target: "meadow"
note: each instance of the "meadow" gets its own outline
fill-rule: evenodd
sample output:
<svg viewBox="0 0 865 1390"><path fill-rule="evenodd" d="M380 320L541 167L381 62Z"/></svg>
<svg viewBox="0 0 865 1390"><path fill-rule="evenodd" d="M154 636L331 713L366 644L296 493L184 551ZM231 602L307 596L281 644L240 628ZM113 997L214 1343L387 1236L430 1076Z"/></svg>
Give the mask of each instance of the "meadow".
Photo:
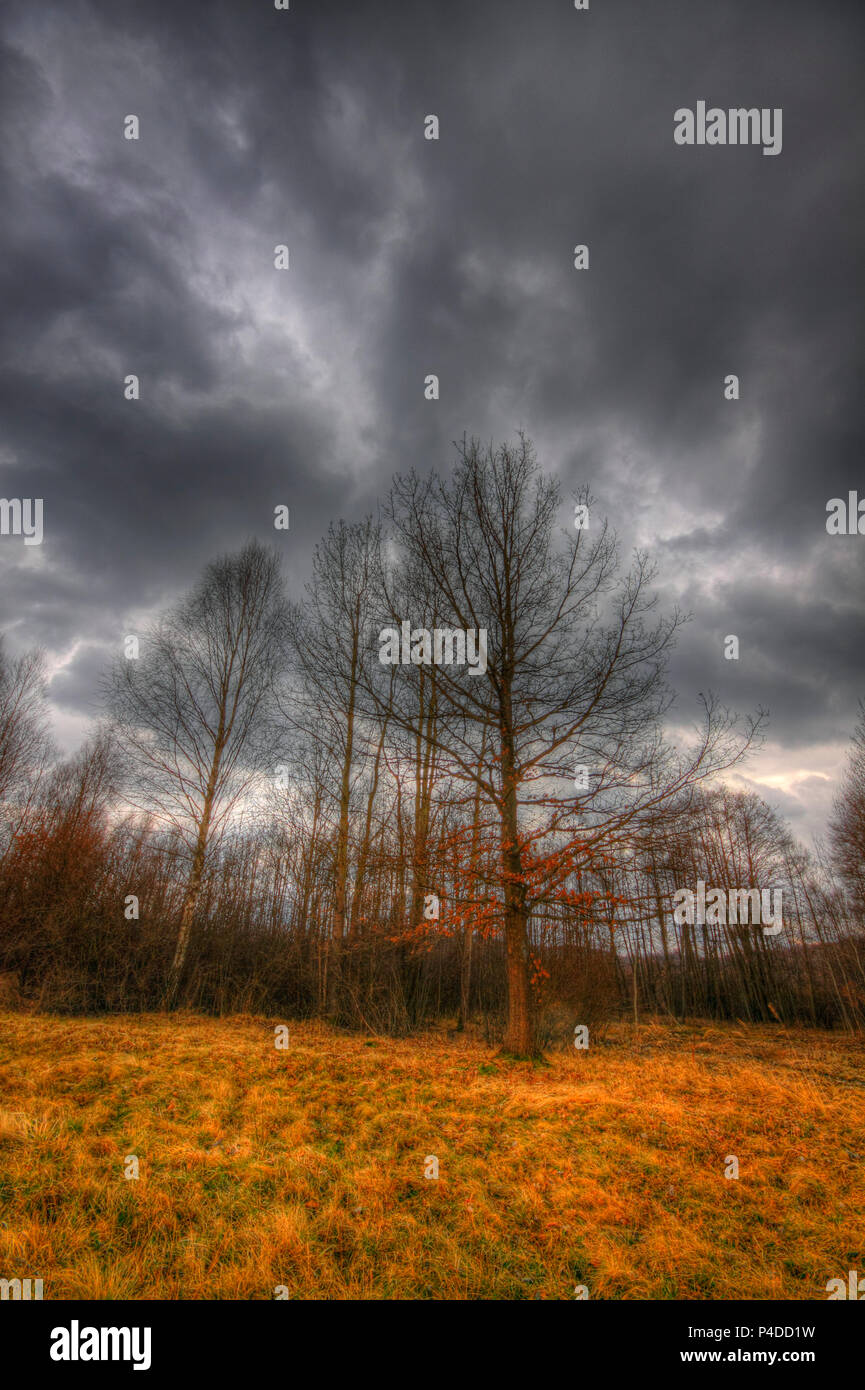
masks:
<svg viewBox="0 0 865 1390"><path fill-rule="evenodd" d="M826 1282L861 1264L864 1208L863 1042L846 1035L796 1033L766 1026L617 1025L585 1052L557 1050L540 1063L507 1062L477 1040L445 1030L403 1040L346 1035L319 1023L290 1023L287 1049L277 1050L273 1020L170 1015L80 1019L8 1013L0 1031L0 1274L44 1279L45 1299L571 1299L580 1284L597 1299L826 1299ZM732 1156L739 1160L739 1179L724 1177ZM138 1178L126 1178L131 1156L138 1159Z"/></svg>

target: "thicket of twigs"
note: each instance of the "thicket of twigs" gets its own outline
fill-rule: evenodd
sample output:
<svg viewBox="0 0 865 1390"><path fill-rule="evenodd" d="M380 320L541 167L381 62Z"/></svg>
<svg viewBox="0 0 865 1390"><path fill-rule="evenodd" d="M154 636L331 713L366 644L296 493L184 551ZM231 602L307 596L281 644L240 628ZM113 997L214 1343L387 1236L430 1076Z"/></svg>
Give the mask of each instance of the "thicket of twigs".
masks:
<svg viewBox="0 0 865 1390"><path fill-rule="evenodd" d="M283 813L222 837L210 856L196 905L189 956L178 1001L200 1010L310 1017L329 1012L349 1026L402 1034L438 1017L477 1024L493 1042L503 1031L507 1000L503 940L495 909L495 842L483 827L473 875L460 871L452 827L460 808L433 805L427 847L427 882L438 890L438 920L411 917L415 801L397 796L380 781L373 803L352 814L349 841L349 924L341 949L335 1010L327 978L333 966L334 868L338 831L333 810L313 788L294 790ZM831 882L830 873L796 846L776 816L758 798L717 789L704 795L677 828L569 880L577 905L558 900L536 906L529 930L542 1044L569 1038L578 1022L598 1030L610 1017L651 1013L861 1027L865 1014L865 952L852 898ZM151 1010L165 1003L187 887L188 856L182 839L136 813L119 814L112 748L104 739L45 773L26 804L7 806L0 862L0 968L8 1001L69 1013ZM785 928L771 938L759 928L676 926L669 908L674 889L701 877L717 887L767 882L783 890Z"/></svg>

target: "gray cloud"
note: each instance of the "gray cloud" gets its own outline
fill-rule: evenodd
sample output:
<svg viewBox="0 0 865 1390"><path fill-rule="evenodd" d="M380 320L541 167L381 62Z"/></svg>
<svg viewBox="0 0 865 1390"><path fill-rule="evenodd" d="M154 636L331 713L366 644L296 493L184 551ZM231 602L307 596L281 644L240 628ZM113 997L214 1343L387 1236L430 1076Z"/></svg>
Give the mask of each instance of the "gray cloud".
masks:
<svg viewBox="0 0 865 1390"><path fill-rule="evenodd" d="M12 3L0 48L3 200L0 204L0 488L6 496L44 496L46 540L38 555L14 538L0 539L0 624L17 644L43 643L59 665L51 690L62 717L93 712L99 664L124 633L191 582L206 559L254 534L272 539L273 506L288 503L293 527L283 541L292 588L303 583L312 543L333 517L373 510L393 470L450 466L452 440L467 432L501 439L522 425L568 489L586 479L624 543L645 545L658 560L661 594L694 612L672 664L683 719L708 686L738 708L769 707L776 792L804 834L819 830L861 692L863 538L825 535L825 501L865 484L862 462L862 20L850 4L713 3L599 4L580 14L564 3L321 3L277 13L263 3ZM784 108L784 151L773 159L752 148L681 148L672 143L673 110L697 103ZM724 662L721 641L731 631L741 639L740 662ZM433 111L442 122L439 142L423 140L423 117ZM273 246L290 245L291 271L273 270ZM741 401L723 400L723 376L740 375ZM121 139L127 113L141 117L141 141ZM590 245L590 272L573 270L573 246ZM123 377L140 375L142 400L123 400ZM426 373L440 375L441 401L423 400Z"/></svg>

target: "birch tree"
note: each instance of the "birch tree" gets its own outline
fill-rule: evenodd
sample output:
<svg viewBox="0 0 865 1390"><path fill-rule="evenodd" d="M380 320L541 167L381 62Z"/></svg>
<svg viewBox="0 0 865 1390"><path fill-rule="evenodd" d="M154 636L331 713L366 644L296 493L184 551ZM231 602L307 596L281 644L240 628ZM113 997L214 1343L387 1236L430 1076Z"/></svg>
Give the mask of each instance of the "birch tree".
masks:
<svg viewBox="0 0 865 1390"><path fill-rule="evenodd" d="M177 828L189 858L178 935L165 997L170 1004L176 996L186 960L209 849L260 775L275 762L271 739L276 685L283 667L287 612L277 555L254 541L238 552L210 562L195 589L145 632L140 660L119 659L109 677L108 699L113 723L125 756L128 799Z"/></svg>

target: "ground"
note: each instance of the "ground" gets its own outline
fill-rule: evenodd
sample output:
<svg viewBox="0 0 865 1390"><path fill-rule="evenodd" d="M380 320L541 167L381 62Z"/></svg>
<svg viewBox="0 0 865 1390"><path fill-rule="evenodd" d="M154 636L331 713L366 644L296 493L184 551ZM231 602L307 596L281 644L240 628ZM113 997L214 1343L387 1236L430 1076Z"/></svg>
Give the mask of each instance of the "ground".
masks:
<svg viewBox="0 0 865 1390"><path fill-rule="evenodd" d="M42 1278L47 1298L572 1299L581 1285L592 1299L827 1299L826 1282L865 1269L865 1043L847 1035L740 1026L619 1025L584 1051L552 1052L546 1066L504 1061L481 1042L442 1031L407 1040L355 1037L313 1023L290 1023L287 1049L275 1048L275 1019L158 1016L73 1019L6 1013L0 1019L0 1278Z"/></svg>

